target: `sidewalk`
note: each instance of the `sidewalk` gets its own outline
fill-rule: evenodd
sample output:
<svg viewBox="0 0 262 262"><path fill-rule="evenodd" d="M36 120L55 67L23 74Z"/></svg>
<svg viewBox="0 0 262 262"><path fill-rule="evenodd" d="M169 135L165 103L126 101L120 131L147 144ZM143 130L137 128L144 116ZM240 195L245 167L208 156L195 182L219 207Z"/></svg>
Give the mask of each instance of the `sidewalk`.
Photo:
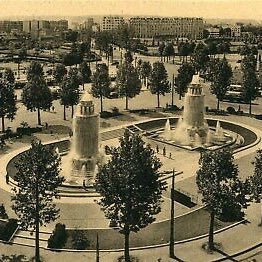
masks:
<svg viewBox="0 0 262 262"><path fill-rule="evenodd" d="M259 204L253 204L248 208L246 217L249 223L237 226L221 233L215 235L215 242L218 242L222 244L223 249L222 251L228 255L232 255L262 242L262 227L257 226L260 216L260 208ZM206 238L186 243L175 245L175 252L176 256L184 261L193 262L206 262L213 261L220 258L224 258L225 256L217 252L211 255L201 249L202 244L206 242L208 238ZM95 261L95 252L82 252L80 251L76 253L70 252L54 252L41 249L41 254L46 261L51 262L62 261L67 262L76 261L80 262L89 261ZM167 261L171 261L168 256L169 251L168 247L161 247L159 248L155 248L135 251L131 251L131 255L136 256L143 262L153 262L160 258L162 262ZM0 244L0 248L1 254L9 255L14 254L23 254L29 257L33 255L35 249L31 248L14 245L10 246L11 245ZM100 262L106 262L117 261L117 258L123 254L123 252L100 252ZM257 253L262 251L262 246L256 250ZM247 255L242 255L241 258L249 257ZM262 254L260 258L262 259Z"/></svg>

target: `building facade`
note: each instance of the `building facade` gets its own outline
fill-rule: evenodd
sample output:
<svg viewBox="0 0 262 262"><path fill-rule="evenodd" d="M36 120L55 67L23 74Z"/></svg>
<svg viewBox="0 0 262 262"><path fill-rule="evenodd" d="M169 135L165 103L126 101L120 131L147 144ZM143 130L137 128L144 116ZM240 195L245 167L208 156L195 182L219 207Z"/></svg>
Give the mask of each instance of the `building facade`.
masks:
<svg viewBox="0 0 262 262"><path fill-rule="evenodd" d="M122 24L124 23L124 18L120 16L104 16L102 21L100 29L103 31L105 30L108 31L116 29Z"/></svg>
<svg viewBox="0 0 262 262"><path fill-rule="evenodd" d="M231 31L231 37L240 37L241 35L241 26L236 24L237 25L234 25L230 27Z"/></svg>
<svg viewBox="0 0 262 262"><path fill-rule="evenodd" d="M198 39L202 38L203 34L203 30L204 24L202 18L177 17L133 17L129 20L131 28L133 28L135 37L138 38L152 38L160 36L168 36L176 38L181 38Z"/></svg>
<svg viewBox="0 0 262 262"><path fill-rule="evenodd" d="M12 31L20 31L20 33L23 29L23 22L21 21L11 21L5 20L7 21L0 21L0 32L4 32L9 33Z"/></svg>
<svg viewBox="0 0 262 262"><path fill-rule="evenodd" d="M208 37L211 38L219 38L220 34L220 29L216 27L209 27L211 28L207 28L208 33Z"/></svg>
<svg viewBox="0 0 262 262"><path fill-rule="evenodd" d="M43 30L58 31L64 31L68 30L68 21L66 20L51 21L45 20L31 20L27 21L23 21L23 31L27 33L35 32L39 30Z"/></svg>

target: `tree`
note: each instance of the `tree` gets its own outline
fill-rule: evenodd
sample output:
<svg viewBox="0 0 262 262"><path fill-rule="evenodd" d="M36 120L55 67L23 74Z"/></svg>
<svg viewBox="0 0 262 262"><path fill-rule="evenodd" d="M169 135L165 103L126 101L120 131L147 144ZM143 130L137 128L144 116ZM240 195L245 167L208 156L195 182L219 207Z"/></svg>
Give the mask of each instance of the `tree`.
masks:
<svg viewBox="0 0 262 262"><path fill-rule="evenodd" d="M86 55L84 54L88 55L90 54L91 48L91 38L87 40L89 40L90 41L85 41L80 43L78 46L78 51L81 55L82 56Z"/></svg>
<svg viewBox="0 0 262 262"><path fill-rule="evenodd" d="M262 226L262 150L260 149L259 149L255 158L254 165L254 174L249 179L251 191L252 199L261 204L261 220L259 226Z"/></svg>
<svg viewBox="0 0 262 262"><path fill-rule="evenodd" d="M13 70L9 68L5 68L7 69L4 71L4 77L5 81L6 81L12 85L16 84L15 83L15 78Z"/></svg>
<svg viewBox="0 0 262 262"><path fill-rule="evenodd" d="M146 81L150 75L151 74L152 68L151 63L149 61L145 61L143 62L142 63L140 69L141 78L143 79L144 83L144 84L147 88L147 81Z"/></svg>
<svg viewBox="0 0 262 262"><path fill-rule="evenodd" d="M36 78L43 78L44 76L43 68L39 62L35 62L35 61L31 63L27 71L27 79L28 81L32 81Z"/></svg>
<svg viewBox="0 0 262 262"><path fill-rule="evenodd" d="M18 54L15 59L17 63L17 68L18 74L17 78L20 79L20 65L21 61L25 59L27 55L27 50L25 48L21 48L18 52Z"/></svg>
<svg viewBox="0 0 262 262"><path fill-rule="evenodd" d="M169 93L170 92L170 88L169 84L168 79L167 80L168 75L163 63L161 62L156 62L153 64L153 68L151 73L149 77L149 84L151 93L157 95L157 107L160 107L160 95L165 95L165 93Z"/></svg>
<svg viewBox="0 0 262 262"><path fill-rule="evenodd" d="M27 230L35 231L35 261L40 262L39 237L39 228L55 220L59 217L59 211L53 202L53 199L58 197L58 188L64 180L64 178L59 176L60 168L60 158L51 147L44 146L40 141L35 141L31 143L31 148L20 156L18 161L15 164L17 171L15 178L17 185L13 190L15 194L12 198L12 208L20 219L22 227Z"/></svg>
<svg viewBox="0 0 262 262"><path fill-rule="evenodd" d="M249 113L251 116L252 112L252 101L258 97L259 93L259 81L257 77L255 69L256 65L255 58L253 55L248 55L243 59L241 67L242 67L243 75L243 96L245 101L249 103Z"/></svg>
<svg viewBox="0 0 262 262"><path fill-rule="evenodd" d="M102 53L102 51L106 53L108 52L109 46L112 42L113 41L113 37L112 32L106 31L100 31L102 32L97 32L95 36L95 42L96 48L100 50Z"/></svg>
<svg viewBox="0 0 262 262"><path fill-rule="evenodd" d="M57 84L60 84L62 81L64 77L67 73L67 70L64 64L57 64L54 71L54 77Z"/></svg>
<svg viewBox="0 0 262 262"><path fill-rule="evenodd" d="M196 183L203 197L202 200L207 207L210 213L210 219L209 234L208 247L210 251L214 250L214 222L215 216L218 216L228 220L234 220L242 218L243 216L242 208L246 208L247 204L245 184L238 178L238 168L234 162L232 152L228 150L222 150L218 151L206 151L202 153L199 162L200 166L197 172Z"/></svg>
<svg viewBox="0 0 262 262"><path fill-rule="evenodd" d="M77 52L69 52L71 53L64 54L62 57L62 63L66 66L71 66L76 65L82 63L83 59L83 57Z"/></svg>
<svg viewBox="0 0 262 262"><path fill-rule="evenodd" d="M193 64L195 68L196 72L205 72L208 63L210 59L208 54L208 50L206 46L202 43L199 43L195 48L193 55Z"/></svg>
<svg viewBox="0 0 262 262"><path fill-rule="evenodd" d="M78 32L76 31L74 31L70 29L71 30L68 30L65 34L65 40L71 42L76 42L78 38Z"/></svg>
<svg viewBox="0 0 262 262"><path fill-rule="evenodd" d="M65 76L61 84L61 94L60 92L61 103L64 107L64 120L66 120L66 108L67 106L71 106L72 110L71 112L71 116L73 119L74 111L74 105L77 105L79 100L80 95L79 88L80 81L78 75L78 73L76 69L71 68L67 76Z"/></svg>
<svg viewBox="0 0 262 262"><path fill-rule="evenodd" d="M215 95L217 99L217 110L219 110L219 102L223 100L227 91L228 91L231 80L232 74L232 69L225 57L221 60L218 60L215 64L211 85L210 84L211 93Z"/></svg>
<svg viewBox="0 0 262 262"><path fill-rule="evenodd" d="M162 42L159 44L158 51L161 58L161 62L162 60L162 58L165 46L165 43Z"/></svg>
<svg viewBox="0 0 262 262"><path fill-rule="evenodd" d="M131 40L132 40L134 36L134 32L131 26L127 23L122 23L124 24L120 24L118 28L115 30L115 34L117 43L121 48L125 48L126 50L130 50L131 46Z"/></svg>
<svg viewBox="0 0 262 262"><path fill-rule="evenodd" d="M144 60L138 59L136 69L138 73L140 79L142 79L142 73L141 73L143 61Z"/></svg>
<svg viewBox="0 0 262 262"><path fill-rule="evenodd" d="M169 57L174 55L174 48L172 43L167 43L169 44L165 45L163 52L164 56L168 57L167 58L167 63L168 61L168 60L171 58Z"/></svg>
<svg viewBox="0 0 262 262"><path fill-rule="evenodd" d="M100 168L96 178L96 186L97 190L101 195L101 199L99 203L107 218L116 223L119 228L119 232L125 236L125 261L130 262L129 249L129 237L131 232L137 232L155 220L154 216L160 212L161 208L161 198L162 192L165 188L165 184L159 180L159 175L158 171L161 166L161 163L154 153L153 149L148 145L146 146L142 139L137 135L132 135L126 130L124 137L120 138L120 146L116 148L110 148L111 158L107 164Z"/></svg>
<svg viewBox="0 0 262 262"><path fill-rule="evenodd" d="M109 95L110 91L110 83L111 85L109 74L107 65L103 63L104 64L98 64L94 73L93 78L91 90L92 95L97 98L100 98L100 103L101 109L100 107L101 114L103 111L103 97L107 97Z"/></svg>
<svg viewBox="0 0 262 262"><path fill-rule="evenodd" d="M137 71L132 64L127 62L128 61L124 61L124 62L119 68L117 72L116 81L116 86L119 91L120 96L121 96L126 98L126 110L128 110L128 99L134 97L140 93L141 87L141 82L138 75Z"/></svg>
<svg viewBox="0 0 262 262"><path fill-rule="evenodd" d="M212 54L214 59L217 52L217 43L214 41L209 41L207 45L207 47L209 55L210 55L212 56Z"/></svg>
<svg viewBox="0 0 262 262"><path fill-rule="evenodd" d="M14 119L17 109L16 106L16 101L14 91L14 86L11 82L7 81L0 81L0 117L2 120L2 132L6 131L5 130L5 117L7 117L9 119Z"/></svg>
<svg viewBox="0 0 262 262"><path fill-rule="evenodd" d="M187 52L187 48L185 42L182 41L178 43L178 54L180 57L180 62L181 60L181 55L183 58L183 63L184 61L184 57L186 56Z"/></svg>
<svg viewBox="0 0 262 262"><path fill-rule="evenodd" d="M131 51L127 50L125 54L124 53L124 58L126 62L131 64L133 61L134 60L132 55Z"/></svg>
<svg viewBox="0 0 262 262"><path fill-rule="evenodd" d="M90 68L86 62L82 62L79 67L79 71L81 75L82 85L84 90L84 85L85 83L89 83L91 81L90 77L91 79L91 73L92 75Z"/></svg>
<svg viewBox="0 0 262 262"><path fill-rule="evenodd" d="M23 90L22 95L22 100L23 104L27 107L27 110L33 111L37 111L38 121L38 125L41 125L41 119L40 110L45 110L50 108L52 104L52 95L50 90L48 87L44 78L42 66L37 62L32 62L28 70L27 75L28 82Z"/></svg>
<svg viewBox="0 0 262 262"><path fill-rule="evenodd" d="M179 95L179 99L181 99L181 98L187 90L188 83L189 84L192 80L192 78L195 72L195 70L192 64L190 63L184 62L178 70L178 74L176 78L175 77L176 91Z"/></svg>

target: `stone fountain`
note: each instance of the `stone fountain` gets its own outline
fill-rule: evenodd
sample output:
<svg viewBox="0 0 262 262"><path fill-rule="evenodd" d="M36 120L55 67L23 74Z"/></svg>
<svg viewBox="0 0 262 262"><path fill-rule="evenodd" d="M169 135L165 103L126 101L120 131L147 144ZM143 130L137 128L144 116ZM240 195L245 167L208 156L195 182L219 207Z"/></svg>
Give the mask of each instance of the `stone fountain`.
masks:
<svg viewBox="0 0 262 262"><path fill-rule="evenodd" d="M216 144L220 144L228 139L225 135L223 128L220 126L220 122L217 120L217 125L215 131L211 130L208 125L205 119L205 109L203 89L201 85L199 75L194 75L191 82L185 95L184 104L184 109L182 117L178 121L174 129L171 128L170 121L171 120L167 119L163 134L162 136L165 140L174 142L176 144L184 146L188 146L192 148L204 147L208 147Z"/></svg>
<svg viewBox="0 0 262 262"><path fill-rule="evenodd" d="M202 87L199 80L199 75L194 75L191 83L189 86L188 91L185 96L184 103L184 107L183 118L179 121L175 133L174 131L173 140L185 144L191 144L193 143L198 145L206 143L208 131L209 129L207 124L204 118L204 95L202 91Z"/></svg>

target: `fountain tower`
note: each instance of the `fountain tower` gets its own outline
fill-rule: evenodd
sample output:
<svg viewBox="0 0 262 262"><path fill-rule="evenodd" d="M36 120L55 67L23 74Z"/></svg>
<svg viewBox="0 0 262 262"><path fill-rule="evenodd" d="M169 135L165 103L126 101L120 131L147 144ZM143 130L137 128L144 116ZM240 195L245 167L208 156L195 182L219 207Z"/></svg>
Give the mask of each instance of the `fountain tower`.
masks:
<svg viewBox="0 0 262 262"><path fill-rule="evenodd" d="M173 133L173 138L176 142L181 143L185 145L193 145L198 146L206 143L207 136L209 128L204 118L205 109L204 104L204 95L202 91L202 87L199 79L199 75L194 75L192 80L185 95L184 104L183 118L179 121L177 126Z"/></svg>
<svg viewBox="0 0 262 262"><path fill-rule="evenodd" d="M89 93L85 93L82 97L79 104L77 106L76 112L74 116L73 123L73 138L71 148L69 155L71 156L71 169L72 167L70 178L69 180L76 182L78 184L82 184L84 180L86 185L91 185L95 175L95 168L97 164L99 156L99 114L94 112L94 105L92 97Z"/></svg>

